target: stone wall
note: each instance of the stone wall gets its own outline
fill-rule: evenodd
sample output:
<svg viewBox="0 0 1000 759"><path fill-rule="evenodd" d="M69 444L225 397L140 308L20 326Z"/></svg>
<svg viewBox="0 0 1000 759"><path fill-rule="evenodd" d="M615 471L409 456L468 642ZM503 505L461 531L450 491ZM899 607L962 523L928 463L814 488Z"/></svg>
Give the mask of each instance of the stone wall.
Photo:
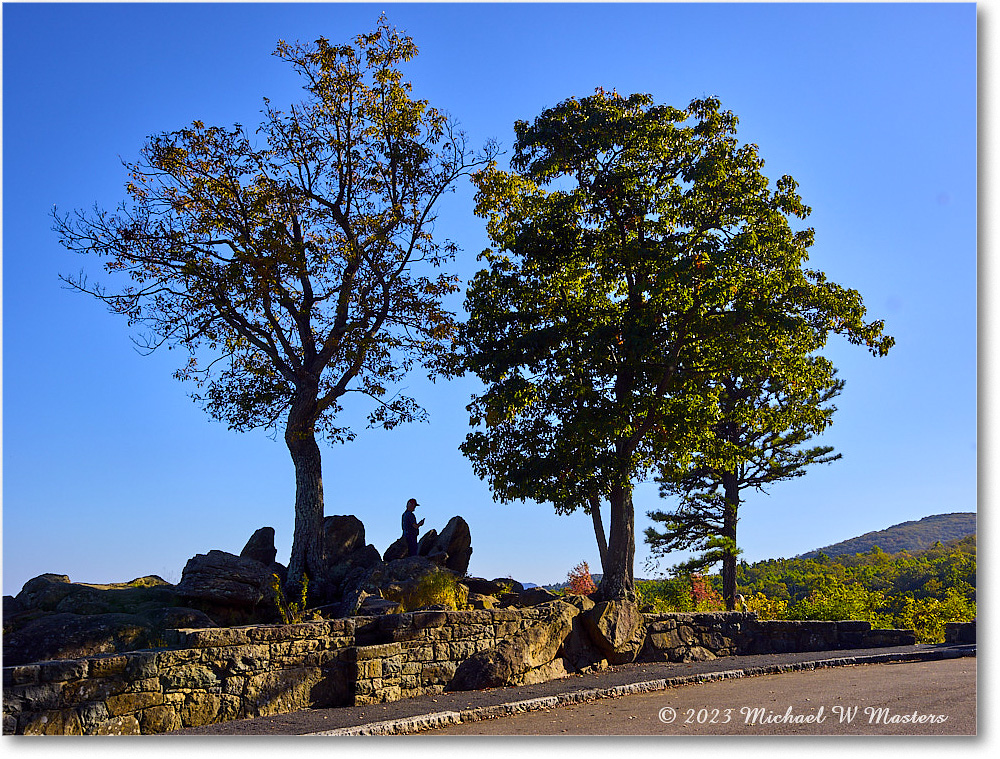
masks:
<svg viewBox="0 0 1000 759"><path fill-rule="evenodd" d="M538 608L529 607L524 609L483 610L451 612L439 611L389 615L368 622L368 636L380 642L354 647L349 653L349 660L353 666L349 673L353 686L353 705L394 701L415 696L443 692L454 675L459 664L475 654L495 647L499 642L513 637L538 620L541 612Z"/></svg>
<svg viewBox="0 0 1000 759"><path fill-rule="evenodd" d="M976 644L976 620L970 622L950 622L945 624L945 643L950 645L971 644Z"/></svg>
<svg viewBox="0 0 1000 759"><path fill-rule="evenodd" d="M350 619L289 625L173 631L172 649L140 651L10 667L3 670L4 703L3 734L122 734L159 733L183 727L291 711L312 703L332 705L350 703L348 649L355 644L356 622Z"/></svg>
<svg viewBox="0 0 1000 759"><path fill-rule="evenodd" d="M647 639L638 660L679 662L702 661L723 656L797 652L880 647L916 644L915 634L908 630L873 630L869 622L861 621L807 621L759 620L755 613L682 613L646 615Z"/></svg>
<svg viewBox="0 0 1000 759"><path fill-rule="evenodd" d="M381 702L443 691L460 662L479 651L488 649L539 619L539 609L447 612L435 611L295 624L171 631L170 649L132 652L3 668L3 734L143 734L310 708Z"/></svg>
<svg viewBox="0 0 1000 759"><path fill-rule="evenodd" d="M567 660L580 661L580 626L555 645L538 641L539 631L551 618L550 603L528 608L450 612L430 611L285 625L171 631L167 648L3 668L3 734L149 734L222 721L283 713L305 708L383 702L444 691L461 663L508 640L531 639L535 650L552 650L551 659L518 675L518 682L536 682L567 674ZM873 631L866 622L762 622L751 613L647 615L645 643L638 658L645 661L690 661L742 654L914 644L911 631ZM596 659L593 666L607 666Z"/></svg>

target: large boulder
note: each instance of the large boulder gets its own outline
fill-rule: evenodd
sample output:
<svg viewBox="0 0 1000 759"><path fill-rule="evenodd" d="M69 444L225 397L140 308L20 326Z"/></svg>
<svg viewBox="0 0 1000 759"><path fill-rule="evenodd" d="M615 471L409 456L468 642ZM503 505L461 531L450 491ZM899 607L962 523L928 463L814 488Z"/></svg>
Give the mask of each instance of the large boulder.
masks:
<svg viewBox="0 0 1000 759"><path fill-rule="evenodd" d="M427 553L428 557L438 552L447 554L445 566L458 574L463 575L467 573L472 553L471 538L471 533L468 523L460 516L455 516L449 521L436 540L433 548Z"/></svg>
<svg viewBox="0 0 1000 759"><path fill-rule="evenodd" d="M207 554L199 554L191 558L183 569L181 581L175 588L177 594L183 598L200 600L237 608L252 609L271 596L272 577L267 568L257 561L213 549Z"/></svg>
<svg viewBox="0 0 1000 759"><path fill-rule="evenodd" d="M219 627L206 613L199 610L185 607L167 607L151 610L142 614L142 618L149 622L156 631L160 631L174 629Z"/></svg>
<svg viewBox="0 0 1000 759"><path fill-rule="evenodd" d="M523 590L518 595L518 602L520 606L534 606L554 600L559 597L542 587L534 587Z"/></svg>
<svg viewBox="0 0 1000 759"><path fill-rule="evenodd" d="M408 547L405 539L401 536L387 548L383 555L383 560L389 562L408 557Z"/></svg>
<svg viewBox="0 0 1000 759"><path fill-rule="evenodd" d="M417 556L429 558L433 555L435 563L443 565L448 556L440 556L443 552L438 545L439 536L437 530L432 528L425 532L419 539L417 545ZM410 558L408 546L405 538L401 536L388 547L384 554L384 560L388 562L406 558Z"/></svg>
<svg viewBox="0 0 1000 759"><path fill-rule="evenodd" d="M310 594L321 606L337 603L373 569L382 564L382 558L375 546L369 544L356 548L345 555L335 564L329 564L321 575L315 578L310 588Z"/></svg>
<svg viewBox="0 0 1000 759"><path fill-rule="evenodd" d="M5 620L23 613L28 610L14 597L9 595L3 595L2 615Z"/></svg>
<svg viewBox="0 0 1000 759"><path fill-rule="evenodd" d="M496 578L492 580L476 577L467 577L462 580L469 588L471 593L477 593L482 595L499 597L502 593L519 593L525 590L522 584L510 578Z"/></svg>
<svg viewBox="0 0 1000 759"><path fill-rule="evenodd" d="M423 534L418 541L417 548L417 555L426 557L433 553L440 553L437 549L437 543L439 536L437 530L432 528Z"/></svg>
<svg viewBox="0 0 1000 759"><path fill-rule="evenodd" d="M72 583L66 575L44 574L29 580L13 600L15 605L10 610L19 609L21 613L53 612L89 615L111 613L132 613L152 608L174 605L175 601L174 587L159 577L154 575L135 579L127 583L102 584Z"/></svg>
<svg viewBox="0 0 1000 759"><path fill-rule="evenodd" d="M373 596L366 596L360 604L357 614L361 616L382 616L400 613L402 611L402 607L399 602L385 599Z"/></svg>
<svg viewBox="0 0 1000 759"><path fill-rule="evenodd" d="M524 630L490 649L474 654L459 665L453 678L448 686L448 690L469 690L519 684L536 680L545 667L552 677L559 671L565 674L564 666L550 667L573 628L573 621L580 613L580 608L557 599L536 607L541 613L540 618ZM528 677L528 672L535 673L535 677Z"/></svg>
<svg viewBox="0 0 1000 759"><path fill-rule="evenodd" d="M279 578L279 587L285 587L287 580L287 567L275 561L277 553L274 543L275 531L270 527L263 527L256 531L251 537L241 552L240 557L256 561L266 568L269 579L275 575Z"/></svg>
<svg viewBox="0 0 1000 759"><path fill-rule="evenodd" d="M335 515L324 518L323 526L325 554L327 563L331 565L337 564L357 549L366 547L364 524L356 517L352 515Z"/></svg>
<svg viewBox="0 0 1000 759"><path fill-rule="evenodd" d="M239 557L252 559L268 567L275 562L277 553L274 543L275 537L275 530L271 527L262 527L253 534L241 552Z"/></svg>
<svg viewBox="0 0 1000 759"><path fill-rule="evenodd" d="M5 635L3 649L5 666L29 663L54 659L77 659L100 654L111 653L142 647L152 630L152 625L136 615L112 614L84 615L68 613L55 613L44 615Z"/></svg>
<svg viewBox="0 0 1000 759"><path fill-rule="evenodd" d="M79 591L80 587L71 583L69 576L51 573L47 573L28 580L15 598L18 604L27 610L54 611L60 602L75 592Z"/></svg>
<svg viewBox="0 0 1000 759"><path fill-rule="evenodd" d="M579 671L591 671L595 669L602 669L608 665L605 652L596 645L589 634L585 623L586 613L595 607L595 602L585 595L565 595L562 600L578 608L581 613L573 619L573 627L571 632L564 642L563 649L563 656L566 664L574 670Z"/></svg>
<svg viewBox="0 0 1000 759"><path fill-rule="evenodd" d="M446 689L450 691L460 691L502 687L515 684L517 679L527 671L523 664L523 655L519 646L512 640L503 640L492 648L474 654L460 663Z"/></svg>
<svg viewBox="0 0 1000 759"><path fill-rule="evenodd" d="M516 637L524 652L524 661L528 669L540 666L553 660L561 646L571 631L573 619L581 612L578 608L561 600L553 600L534 607L541 613L539 619Z"/></svg>
<svg viewBox="0 0 1000 759"><path fill-rule="evenodd" d="M188 608L175 607L157 609L144 614L109 613L88 615L61 612L41 615L4 634L3 639L4 666L9 666L56 659L76 659L102 654L122 652L162 646L165 630L181 627L216 627L215 622L202 612Z"/></svg>
<svg viewBox="0 0 1000 759"><path fill-rule="evenodd" d="M617 599L598 603L584 615L584 624L592 641L604 653L611 664L622 664L634 661L645 643L646 629L644 617L635 603L625 599Z"/></svg>

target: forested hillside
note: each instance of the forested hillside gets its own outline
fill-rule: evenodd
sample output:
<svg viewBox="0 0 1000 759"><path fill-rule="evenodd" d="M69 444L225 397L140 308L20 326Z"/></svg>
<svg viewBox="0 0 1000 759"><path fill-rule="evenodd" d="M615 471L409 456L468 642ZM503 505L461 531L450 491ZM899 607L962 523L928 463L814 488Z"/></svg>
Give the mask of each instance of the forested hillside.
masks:
<svg viewBox="0 0 1000 759"><path fill-rule="evenodd" d="M924 551L890 554L878 547L851 555L769 560L751 564L741 563L738 568L738 591L745 597L749 609L765 619L868 620L875 628L903 628L916 630L919 642L943 642L946 621L970 621L976 618L976 535L971 535L945 545L939 542ZM720 576L683 575L663 580L636 582L640 602L650 611L701 611L722 610Z"/></svg>
<svg viewBox="0 0 1000 759"><path fill-rule="evenodd" d="M803 554L798 558L816 558L821 553L831 557L865 552L876 546L888 553L895 553L906 550L912 553L926 549L938 542L947 543L976 533L976 513L951 513L930 516L914 521L909 521L892 526L883 530L872 532Z"/></svg>

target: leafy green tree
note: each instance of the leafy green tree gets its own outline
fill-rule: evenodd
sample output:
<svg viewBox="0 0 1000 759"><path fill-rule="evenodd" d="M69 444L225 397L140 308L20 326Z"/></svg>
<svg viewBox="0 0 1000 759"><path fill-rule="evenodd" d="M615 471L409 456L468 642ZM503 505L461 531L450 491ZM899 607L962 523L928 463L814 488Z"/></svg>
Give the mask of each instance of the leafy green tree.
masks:
<svg viewBox="0 0 1000 759"><path fill-rule="evenodd" d="M417 363L432 375L446 370L458 324L441 299L458 289L455 276L433 271L454 257L455 245L432 238L436 207L443 194L478 164L450 118L414 97L399 67L418 52L411 38L394 30L382 16L373 32L358 35L350 45L335 45L322 38L308 44L279 42L275 54L303 77L306 99L283 113L265 100L259 147L244 127L193 126L148 138L139 161L128 164L127 198L117 210L56 216L56 229L67 249L103 257L108 272L121 275L117 289L90 285L84 275L65 278L71 285L102 300L114 312L147 329L142 344L151 351L165 344L190 353L177 378L196 382L195 395L211 416L238 430L282 427L296 473L295 528L288 576L293 582L323 569L321 532L324 510L319 433L334 441L351 440L355 432L336 423L347 393L366 395L376 403L369 423L387 428L425 416L415 400L390 390Z"/></svg>
<svg viewBox="0 0 1000 759"><path fill-rule="evenodd" d="M868 590L861 584L844 585L835 579L831 579L815 590L788 610L788 616L792 619L834 620L867 620L876 627L885 628L891 626L891 617L888 613L886 596L881 592Z"/></svg>
<svg viewBox="0 0 1000 759"><path fill-rule="evenodd" d="M752 489L763 491L772 484L804 475L808 466L840 459L830 446L802 447L811 437L821 433L831 423L835 407L828 403L840 393L844 383L836 378L833 366L825 359L808 355L812 340L798 341L797 350L769 353L760 367L722 375L717 381L719 404L718 420L713 423L690 456L667 458L659 472L660 494L682 499L675 511L649 511L648 516L659 526L646 528L645 540L651 547L654 561L673 551L691 549L703 552L684 565L684 571L701 571L717 563L722 563L723 596L728 609L734 609L737 589L737 527L743 490Z"/></svg>
<svg viewBox="0 0 1000 759"><path fill-rule="evenodd" d="M488 479L498 500L550 501L560 514L608 500L610 520L600 593L606 598L634 597L634 484L647 478L670 456L682 455L718 416L718 398L707 380L724 369L725 345L753 340L771 328L786 331L785 322L807 322L818 336L836 331L880 354L891 345L879 322L866 323L860 296L803 267L813 230L792 231L788 218L808 215L790 176L770 187L756 145L740 145L735 136L737 119L714 99L695 100L684 110L654 104L649 94L621 95L600 90L590 97L569 99L543 112L532 124L517 122L511 173L492 167L477 174L477 214L485 218L495 249L483 252L488 266L470 282L465 305L471 316L463 329L467 367L487 386L469 405L474 430L461 447L480 476Z"/></svg>

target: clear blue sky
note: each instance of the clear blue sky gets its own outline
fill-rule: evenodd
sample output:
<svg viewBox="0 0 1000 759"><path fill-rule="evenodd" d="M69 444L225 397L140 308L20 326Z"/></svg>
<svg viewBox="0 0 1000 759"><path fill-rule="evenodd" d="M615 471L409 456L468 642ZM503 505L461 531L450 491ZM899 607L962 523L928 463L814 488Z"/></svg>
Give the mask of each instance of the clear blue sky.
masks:
<svg viewBox="0 0 1000 759"><path fill-rule="evenodd" d="M863 294L871 316L885 319L898 344L884 360L837 342L828 351L847 383L833 429L823 439L843 453L843 460L749 499L741 511L739 541L747 561L786 556L934 513L977 510L977 304L976 9L973 4L915 5L459 5L309 4L3 5L3 593L14 595L29 578L51 571L85 582L124 581L150 573L176 582L188 557L214 549L238 553L254 529L274 526L280 560L287 561L292 535L293 474L287 450L261 433L237 434L209 420L171 376L177 354L138 355L125 324L95 301L62 288L57 275L100 270L94 261L63 251L51 229L50 210L114 206L124 195L120 158L133 159L148 134L180 128L197 118L211 124L256 124L264 95L278 105L300 99L300 85L290 68L270 55L278 38L344 41L373 27L380 11L414 37L421 54L406 68L417 94L457 117L475 144L494 137L509 151L514 121L600 86L682 107L692 99L715 94L740 117L740 139L759 144L770 177L796 177L817 234L810 264ZM417 496L430 529L460 513L471 525L474 549L470 573L544 583L560 581L581 559L600 567L588 516L556 516L547 504L498 505L457 449L468 430L466 407L474 379L431 385L416 376L407 384L430 412L430 422L388 432L361 430L355 443L323 449L327 514L356 514L380 551L397 537L404 501ZM437 230L464 248L456 269L467 280L488 240L465 185L446 201ZM665 507L651 484L636 490L637 535L649 524L645 511ZM639 543L636 572L642 577L646 550Z"/></svg>

